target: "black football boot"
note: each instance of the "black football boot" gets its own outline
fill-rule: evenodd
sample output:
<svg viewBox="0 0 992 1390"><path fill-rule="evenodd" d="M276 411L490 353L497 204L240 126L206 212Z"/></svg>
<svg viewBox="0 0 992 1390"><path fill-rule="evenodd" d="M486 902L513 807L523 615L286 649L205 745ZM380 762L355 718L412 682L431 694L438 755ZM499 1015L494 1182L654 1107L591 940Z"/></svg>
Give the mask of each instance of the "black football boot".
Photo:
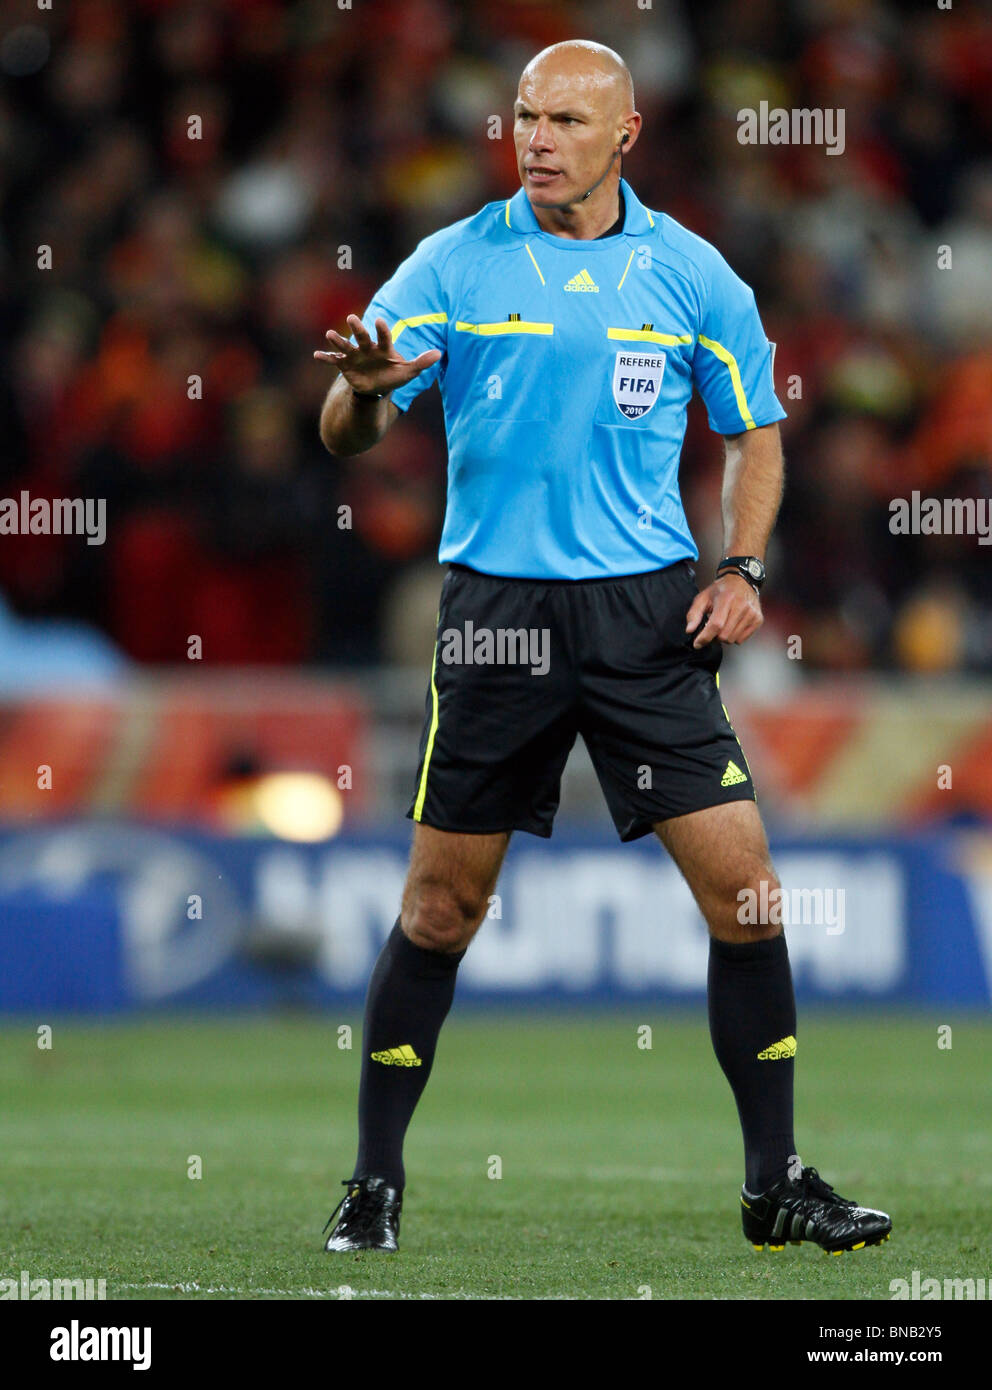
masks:
<svg viewBox="0 0 992 1390"><path fill-rule="evenodd" d="M337 1222L324 1245L325 1252L342 1252L364 1250L397 1251L402 1203L402 1193L381 1178L372 1176L343 1181L348 1190L324 1227L325 1232L337 1216Z"/></svg>
<svg viewBox="0 0 992 1390"><path fill-rule="evenodd" d="M772 1252L783 1251L785 1243L800 1244L805 1240L816 1243L827 1253L835 1255L879 1244L889 1239L892 1228L891 1218L882 1211L859 1206L856 1202L841 1197L819 1175L815 1168L803 1167L798 1178L784 1177L760 1194L753 1194L744 1186L741 1193L743 1233L757 1251L762 1251L766 1243Z"/></svg>

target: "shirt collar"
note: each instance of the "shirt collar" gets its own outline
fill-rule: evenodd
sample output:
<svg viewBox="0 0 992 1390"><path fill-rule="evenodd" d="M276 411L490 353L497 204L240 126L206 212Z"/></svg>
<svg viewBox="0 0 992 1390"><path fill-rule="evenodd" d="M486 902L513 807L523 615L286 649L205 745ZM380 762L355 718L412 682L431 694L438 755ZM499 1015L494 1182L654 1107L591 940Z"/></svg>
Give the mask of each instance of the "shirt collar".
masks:
<svg viewBox="0 0 992 1390"><path fill-rule="evenodd" d="M513 231L524 235L543 234L525 191L522 186L505 204L503 214L504 223ZM636 196L626 180L621 179L620 184L624 199L626 214L622 234L644 235L655 227L657 220Z"/></svg>

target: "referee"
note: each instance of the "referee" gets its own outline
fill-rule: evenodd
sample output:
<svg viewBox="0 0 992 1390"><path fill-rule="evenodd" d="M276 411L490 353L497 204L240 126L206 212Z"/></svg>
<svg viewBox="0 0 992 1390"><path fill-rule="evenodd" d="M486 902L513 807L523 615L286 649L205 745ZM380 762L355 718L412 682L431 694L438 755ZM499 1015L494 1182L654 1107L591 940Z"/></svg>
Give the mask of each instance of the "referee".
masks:
<svg viewBox="0 0 992 1390"><path fill-rule="evenodd" d="M397 1249L404 1180L402 1141L429 1074L460 963L485 914L513 830L550 837L565 761L578 734L584 738L621 841L654 833L682 871L709 926L708 1010L713 1048L736 1098L745 1146L742 1227L756 1249L809 1239L833 1254L879 1243L892 1229L888 1215L842 1198L796 1156L793 1123L796 1012L786 940L776 922L741 925L740 890L778 890L748 764L721 701L717 673L724 643L742 643L760 627L764 553L780 502L783 468L770 351L751 292L709 243L639 201L621 171L642 130L628 68L612 49L573 40L543 50L523 71L513 112L520 190L425 239L375 296L362 319L349 315L353 342L332 331L318 357L340 369L321 411L320 438L333 455L355 455L375 445L418 394L438 380L443 398L449 455L447 505L439 557L447 562L411 818L416 824L401 913L372 972L365 1010L357 1160L325 1250ZM697 591L693 562L699 557L681 505L677 478L688 405L695 385L726 448L723 506L725 553L712 582Z"/></svg>

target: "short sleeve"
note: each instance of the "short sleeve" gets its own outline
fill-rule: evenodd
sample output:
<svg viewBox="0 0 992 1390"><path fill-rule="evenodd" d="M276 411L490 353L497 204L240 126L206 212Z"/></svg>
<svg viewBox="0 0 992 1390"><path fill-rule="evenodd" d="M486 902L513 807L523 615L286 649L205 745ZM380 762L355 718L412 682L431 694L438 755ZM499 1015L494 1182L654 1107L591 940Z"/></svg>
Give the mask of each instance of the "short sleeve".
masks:
<svg viewBox="0 0 992 1390"><path fill-rule="evenodd" d="M723 435L733 435L786 418L786 414L775 394L773 378L774 345L767 340L752 291L734 272L718 252L708 269L704 309L693 360L694 379L707 408L711 429Z"/></svg>
<svg viewBox="0 0 992 1390"><path fill-rule="evenodd" d="M444 296L437 268L437 249L432 244L434 236L424 240L374 296L362 317L364 324L375 341L374 319L383 317L389 325L395 347L409 361L427 350L438 349L446 355L448 318ZM404 412L419 394L432 385L444 368L447 357L443 356L435 364L392 393L391 401Z"/></svg>

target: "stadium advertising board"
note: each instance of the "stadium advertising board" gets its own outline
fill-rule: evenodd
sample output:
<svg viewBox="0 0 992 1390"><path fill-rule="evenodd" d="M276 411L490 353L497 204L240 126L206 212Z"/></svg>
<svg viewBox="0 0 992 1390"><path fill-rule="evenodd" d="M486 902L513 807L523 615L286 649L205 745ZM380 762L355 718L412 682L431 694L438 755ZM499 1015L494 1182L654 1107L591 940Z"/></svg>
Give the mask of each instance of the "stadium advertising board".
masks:
<svg viewBox="0 0 992 1390"><path fill-rule="evenodd" d="M265 839L228 839L146 826L75 823L0 836L0 1010L112 1011L196 1005L234 1007L294 1002L315 1005L343 996L361 997L375 958L396 917L409 848L405 835L350 834L323 845L296 845ZM778 909L786 922L797 992L807 1000L984 1006L992 994L992 863L985 837L950 831L910 837L803 840L773 836L772 849L785 888ZM538 844L521 835L513 844L485 921L459 975L459 998L584 1002L701 996L706 987L706 930L683 880L650 839L621 848L609 839L572 833ZM740 910L768 911L758 899Z"/></svg>

